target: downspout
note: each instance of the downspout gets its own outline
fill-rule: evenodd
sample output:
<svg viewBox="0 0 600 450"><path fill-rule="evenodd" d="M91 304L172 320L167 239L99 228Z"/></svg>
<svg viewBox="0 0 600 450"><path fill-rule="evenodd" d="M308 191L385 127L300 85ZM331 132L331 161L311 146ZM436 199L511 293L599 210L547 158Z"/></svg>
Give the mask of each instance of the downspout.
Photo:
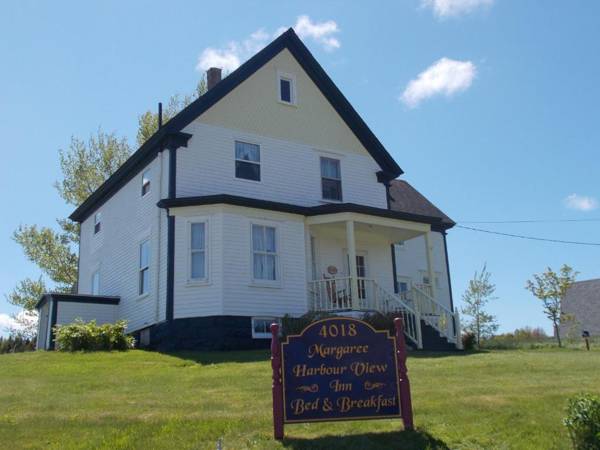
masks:
<svg viewBox="0 0 600 450"><path fill-rule="evenodd" d="M156 302L155 303L155 323L158 323L160 319L160 279L161 257L162 238L161 223L161 208L157 208L157 234L158 248L156 260L155 283ZM163 182L162 184L163 172L163 160L162 143L158 154L159 158L158 195L159 201L162 197L162 190ZM162 103L159 102L158 107L158 129L162 128Z"/></svg>
<svg viewBox="0 0 600 450"><path fill-rule="evenodd" d="M155 323L158 323L160 319L160 279L161 271L162 237L162 222L161 218L162 212L161 208L157 208L157 219L158 249L156 263L155 290L156 294L155 317ZM163 152L159 152L159 171L158 178L159 182L158 189L158 196L160 201L162 195L163 185L162 181L163 175Z"/></svg>

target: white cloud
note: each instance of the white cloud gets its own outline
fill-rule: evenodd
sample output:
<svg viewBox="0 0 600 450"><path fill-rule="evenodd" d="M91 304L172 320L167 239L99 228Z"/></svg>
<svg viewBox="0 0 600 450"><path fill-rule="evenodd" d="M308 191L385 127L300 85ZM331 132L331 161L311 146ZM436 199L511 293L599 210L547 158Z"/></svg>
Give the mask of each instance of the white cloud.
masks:
<svg viewBox="0 0 600 450"><path fill-rule="evenodd" d="M196 70L203 72L212 67L218 67L227 72L233 71L245 61L267 45L270 39L274 39L286 31L287 27L280 27L274 33L270 34L261 28L242 41L231 41L222 48L209 47L203 50L198 59ZM313 22L308 15L302 15L297 18L296 23L293 27L300 38L311 40L319 44L327 51L332 51L340 48L341 44L339 40L335 35L340 31L336 22L332 20L321 22Z"/></svg>
<svg viewBox="0 0 600 450"><path fill-rule="evenodd" d="M594 210L598 208L599 204L598 200L593 197L580 195L573 193L565 198L564 203L567 208L582 211L590 211Z"/></svg>
<svg viewBox="0 0 600 450"><path fill-rule="evenodd" d="M476 75L476 66L470 61L458 61L447 58L442 58L419 74L417 78L409 82L399 99L411 108L417 107L422 101L436 95L444 95L449 97L456 93L464 91L470 87Z"/></svg>
<svg viewBox="0 0 600 450"><path fill-rule="evenodd" d="M490 7L494 2L494 0L421 0L421 4L423 7L432 9L435 16L441 19L452 17L458 17L458 16L470 13L476 9L482 7Z"/></svg>
<svg viewBox="0 0 600 450"><path fill-rule="evenodd" d="M4 313L0 313L0 334L2 334L2 332L7 331L16 327L17 325L16 321L10 316Z"/></svg>
<svg viewBox="0 0 600 450"><path fill-rule="evenodd" d="M312 22L310 18L306 14L298 17L297 21L293 28L300 38L305 39L305 38L312 39L323 46L326 51L332 51L341 47L341 43L334 35L340 31L336 22L332 20L318 23Z"/></svg>

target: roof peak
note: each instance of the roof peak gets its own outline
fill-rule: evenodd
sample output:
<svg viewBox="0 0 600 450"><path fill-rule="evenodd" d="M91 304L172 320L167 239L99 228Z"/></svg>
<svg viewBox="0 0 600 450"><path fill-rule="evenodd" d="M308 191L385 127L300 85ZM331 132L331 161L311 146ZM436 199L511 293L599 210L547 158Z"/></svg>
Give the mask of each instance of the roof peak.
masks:
<svg viewBox="0 0 600 450"><path fill-rule="evenodd" d="M161 150L163 141L170 134L177 133L211 107L258 70L285 48L289 50L302 68L333 107L342 119L381 168L387 179L394 178L402 174L402 170L338 88L291 27L245 62L211 89L187 106L158 130L110 177L69 216L71 220L82 222L132 178Z"/></svg>

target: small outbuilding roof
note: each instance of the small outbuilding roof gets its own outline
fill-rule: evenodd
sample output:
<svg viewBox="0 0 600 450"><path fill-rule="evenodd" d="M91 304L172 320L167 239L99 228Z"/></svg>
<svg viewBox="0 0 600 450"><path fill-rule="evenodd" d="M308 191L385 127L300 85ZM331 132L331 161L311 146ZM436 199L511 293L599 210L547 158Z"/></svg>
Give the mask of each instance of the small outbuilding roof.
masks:
<svg viewBox="0 0 600 450"><path fill-rule="evenodd" d="M44 293L36 305L36 309L40 309L47 302L53 300L64 302L89 303L113 305L117 305L120 301L120 297L116 296L106 296L82 294L58 293Z"/></svg>

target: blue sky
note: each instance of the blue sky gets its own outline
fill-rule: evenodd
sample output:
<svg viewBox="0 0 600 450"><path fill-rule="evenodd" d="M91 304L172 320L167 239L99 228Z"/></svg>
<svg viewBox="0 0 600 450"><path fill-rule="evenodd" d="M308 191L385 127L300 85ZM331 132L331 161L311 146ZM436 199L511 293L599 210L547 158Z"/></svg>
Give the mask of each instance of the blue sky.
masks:
<svg viewBox="0 0 600 450"><path fill-rule="evenodd" d="M285 27L295 25L312 52L404 170L404 177L456 221L492 221L534 219L599 219L600 128L598 122L600 66L597 45L600 40L600 3L585 1L562 2L501 0L407 0L400 2L245 2L116 2L4 2L0 16L0 126L3 160L0 170L0 191L4 194L0 225L0 293L8 293L20 278L40 275L9 236L20 223L50 225L71 212L51 186L60 176L56 150L67 147L71 136L86 138L99 127L126 136L134 144L138 115L174 94L191 92L201 74L196 68L216 57L233 65ZM534 272L568 263L580 272L580 279L600 277L600 247L544 243L452 229L448 239L455 300L459 300L471 275L486 262L497 286L497 297L489 309L498 316L503 331L526 325L549 327L536 300L524 289L525 280ZM600 242L599 222L472 225L496 231L567 240ZM1 297L0 315L17 312Z"/></svg>

